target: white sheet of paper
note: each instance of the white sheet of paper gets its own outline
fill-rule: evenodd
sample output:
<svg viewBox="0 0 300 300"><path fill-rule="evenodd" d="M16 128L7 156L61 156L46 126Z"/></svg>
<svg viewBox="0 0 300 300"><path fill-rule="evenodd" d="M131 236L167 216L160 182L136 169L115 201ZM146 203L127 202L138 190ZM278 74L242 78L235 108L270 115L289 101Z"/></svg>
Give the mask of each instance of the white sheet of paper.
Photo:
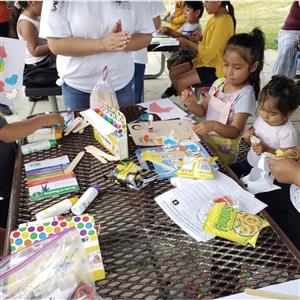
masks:
<svg viewBox="0 0 300 300"><path fill-rule="evenodd" d="M0 40L0 103L10 106L16 106L21 99L23 86L23 74L25 59L25 42L17 39L5 38L1 37Z"/></svg>
<svg viewBox="0 0 300 300"><path fill-rule="evenodd" d="M281 189L281 187L274 184L274 178L270 173L270 172L267 160L268 156L266 153L262 153L258 160L256 162L254 166L251 170L250 174L249 174L241 179L247 186L248 191L252 193L253 194L255 194L263 192L267 192L279 189Z"/></svg>
<svg viewBox="0 0 300 300"><path fill-rule="evenodd" d="M260 290L272 292L286 294L290 295L295 296L298 298L300 297L300 279L295 279L297 280L292 280L287 282L271 285L263 288L257 289ZM269 299L271 298L264 298L251 295L248 295L244 293L240 293L231 295L225 297L217 298L215 298L221 300L229 299L227 300L235 299L239 300L240 299L247 299L251 300L258 299L256 300Z"/></svg>
<svg viewBox="0 0 300 300"><path fill-rule="evenodd" d="M152 101L147 101L140 104L139 105L146 108L148 113L153 113L158 115L161 119L162 120L166 120L178 118L182 119L183 118L188 114L185 112L176 105L170 99L166 98L167 99L163 99ZM158 112L162 110L169 110L165 112Z"/></svg>
<svg viewBox="0 0 300 300"><path fill-rule="evenodd" d="M206 207L207 203L214 198L227 195L239 201L239 209L248 212L252 214L256 214L266 207L267 205L257 199L250 193L246 191L233 180L229 176L217 171L215 179L205 180L185 180L183 185L167 192L155 198L155 200L172 220L187 233L198 241L207 241L213 236L201 230L203 224L199 216L200 210Z"/></svg>

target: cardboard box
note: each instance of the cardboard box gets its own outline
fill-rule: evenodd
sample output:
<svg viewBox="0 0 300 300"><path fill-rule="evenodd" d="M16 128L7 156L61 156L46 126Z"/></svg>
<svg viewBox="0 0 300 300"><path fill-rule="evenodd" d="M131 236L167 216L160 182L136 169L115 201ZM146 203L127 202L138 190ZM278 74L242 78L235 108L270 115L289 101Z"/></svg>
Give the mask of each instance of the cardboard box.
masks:
<svg viewBox="0 0 300 300"><path fill-rule="evenodd" d="M123 113L116 109L110 107L102 103L99 108L95 109L96 110L90 109L79 113L94 127L94 135L96 140L101 144L112 154L117 157L121 160L128 158L128 147L127 128L126 119Z"/></svg>

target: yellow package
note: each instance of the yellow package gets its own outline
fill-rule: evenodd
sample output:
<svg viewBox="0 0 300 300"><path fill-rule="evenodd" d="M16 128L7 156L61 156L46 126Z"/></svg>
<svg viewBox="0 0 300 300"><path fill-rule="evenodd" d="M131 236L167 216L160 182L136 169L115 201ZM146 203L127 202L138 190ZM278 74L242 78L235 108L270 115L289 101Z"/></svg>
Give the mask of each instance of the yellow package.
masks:
<svg viewBox="0 0 300 300"><path fill-rule="evenodd" d="M203 229L208 232L215 235L235 242L242 245L246 245L248 243L254 247L258 238L260 230L265 227L269 226L269 223L265 220L258 216L250 214L249 213L240 211L236 208L230 207L221 203L216 203L210 211L206 220L203 226Z"/></svg>
<svg viewBox="0 0 300 300"><path fill-rule="evenodd" d="M203 157L198 157L196 158L186 158L183 160L183 164L182 166L176 173L177 176L190 178L197 179L210 179L214 178L214 172L213 165L211 165L215 162L216 158L214 157L207 159Z"/></svg>

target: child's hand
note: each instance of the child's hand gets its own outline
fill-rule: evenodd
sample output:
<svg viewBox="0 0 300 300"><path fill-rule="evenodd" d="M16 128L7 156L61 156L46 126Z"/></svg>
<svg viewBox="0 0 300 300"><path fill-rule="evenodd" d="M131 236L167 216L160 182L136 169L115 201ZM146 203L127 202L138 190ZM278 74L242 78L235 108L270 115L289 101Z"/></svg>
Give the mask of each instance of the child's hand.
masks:
<svg viewBox="0 0 300 300"><path fill-rule="evenodd" d="M252 146L251 146L254 151L256 154L257 155L259 156L260 155L264 152L265 152L265 148L263 144L261 143L257 143L259 144L252 144Z"/></svg>
<svg viewBox="0 0 300 300"><path fill-rule="evenodd" d="M187 108L192 109L196 106L198 105L196 97L191 89L186 89L182 91L181 96L181 101Z"/></svg>
<svg viewBox="0 0 300 300"><path fill-rule="evenodd" d="M195 30L195 32L194 30L191 36L191 39L196 42L198 42L202 40L202 35L200 31L199 30Z"/></svg>
<svg viewBox="0 0 300 300"><path fill-rule="evenodd" d="M252 127L250 128L244 132L243 137L244 140L249 143L250 141L251 136L255 134L255 129Z"/></svg>
<svg viewBox="0 0 300 300"><path fill-rule="evenodd" d="M179 43L179 45L181 48L185 48L187 49L191 47L189 47L189 43L190 41L186 38L180 38L178 39Z"/></svg>
<svg viewBox="0 0 300 300"><path fill-rule="evenodd" d="M197 124L193 126L193 130L199 135L204 135L210 132L214 131L215 123L217 122L213 121L204 121L202 122Z"/></svg>
<svg viewBox="0 0 300 300"><path fill-rule="evenodd" d="M159 28L159 32L165 34L167 34L168 35L170 31L170 28L165 26L163 26Z"/></svg>
<svg viewBox="0 0 300 300"><path fill-rule="evenodd" d="M64 125L64 118L58 113L53 113L49 114L46 114L39 117L42 118L43 124L43 126L47 126L58 125L62 128Z"/></svg>

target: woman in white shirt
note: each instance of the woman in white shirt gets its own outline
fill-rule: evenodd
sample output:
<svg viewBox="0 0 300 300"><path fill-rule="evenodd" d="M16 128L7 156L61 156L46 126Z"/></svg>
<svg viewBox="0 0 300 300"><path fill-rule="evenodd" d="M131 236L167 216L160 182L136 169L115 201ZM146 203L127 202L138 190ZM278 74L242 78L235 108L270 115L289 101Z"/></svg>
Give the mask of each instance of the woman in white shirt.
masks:
<svg viewBox="0 0 300 300"><path fill-rule="evenodd" d="M102 73L103 68L107 66L109 70L113 87L116 93L120 105L129 105L134 103L132 87L132 82L134 71L134 66L130 52L146 47L151 41L151 33L154 29L152 18L141 18L145 9L142 2L120 1L101 2L91 1L55 1L47 19L47 27L45 31L51 51L57 55L57 67L66 108L73 109L83 109L89 107L89 98L92 90Z"/></svg>
<svg viewBox="0 0 300 300"><path fill-rule="evenodd" d="M269 166L272 174L279 183L281 189L270 192L257 194L255 196L262 201L268 204L267 211L288 237L295 246L300 250L300 233L299 229L300 217L300 163L299 158L300 150L300 146L298 146L298 161L287 158L278 160L269 158Z"/></svg>

